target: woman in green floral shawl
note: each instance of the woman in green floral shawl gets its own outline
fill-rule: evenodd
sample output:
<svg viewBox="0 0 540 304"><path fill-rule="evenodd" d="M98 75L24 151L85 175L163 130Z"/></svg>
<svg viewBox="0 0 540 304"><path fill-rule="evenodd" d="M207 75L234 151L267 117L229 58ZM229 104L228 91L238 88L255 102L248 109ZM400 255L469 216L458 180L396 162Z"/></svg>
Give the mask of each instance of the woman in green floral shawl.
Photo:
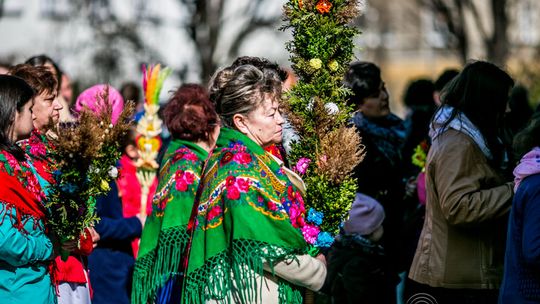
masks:
<svg viewBox="0 0 540 304"><path fill-rule="evenodd" d="M205 89L198 85L188 84L179 88L174 94L164 110L164 120L173 138L166 151L159 174L159 184L152 203L153 211L146 221L141 240L138 258L135 267L133 280L132 303L168 303L174 295L174 291L178 296L182 289L174 290L175 275L180 269L181 256L184 252L188 238L186 227L189 220L203 165L209 153L214 146L219 133L218 118L213 106L209 99Z"/></svg>
<svg viewBox="0 0 540 304"><path fill-rule="evenodd" d="M211 85L211 96L223 124L217 146L207 164L203 179L204 187L198 208L186 275L182 301L186 303L303 303L301 287L317 290L322 287L326 274L326 265L321 255L315 258L308 255L309 247L303 235L305 209L300 191L287 175L289 170L283 167L278 160L264 151L264 147L281 141L283 119L279 111L279 103L281 95L281 80L276 66L263 59L251 58L252 64L233 65L220 71L215 75Z"/></svg>

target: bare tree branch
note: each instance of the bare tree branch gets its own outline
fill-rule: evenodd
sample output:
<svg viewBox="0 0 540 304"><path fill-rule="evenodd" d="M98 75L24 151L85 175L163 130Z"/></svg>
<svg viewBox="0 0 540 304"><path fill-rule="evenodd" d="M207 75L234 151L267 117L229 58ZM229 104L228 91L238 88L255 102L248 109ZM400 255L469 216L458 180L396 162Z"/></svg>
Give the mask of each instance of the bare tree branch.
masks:
<svg viewBox="0 0 540 304"><path fill-rule="evenodd" d="M266 0L253 0L248 2L244 7L240 7L235 13L230 16L224 16L224 12L226 5L234 5L232 0L203 0L199 1L189 0L179 0L183 5L188 8L191 17L186 29L199 57L200 76L203 81L208 80L217 67L218 62L216 56L218 51L218 47L223 48L224 47L220 40L223 39L223 34L228 30L227 25L230 21L243 23L242 28L232 36L232 43L223 50L219 49L219 54L224 54L229 57L237 56L239 49L246 38L256 30L274 25L277 20L279 20L279 15L274 18L264 18L258 17L258 13Z"/></svg>
<svg viewBox="0 0 540 304"><path fill-rule="evenodd" d="M232 44L230 48L228 53L229 57L237 57L239 54L239 50L242 45L247 37L253 33L263 28L271 28L276 25L277 20L272 19L268 20L253 20L239 32L235 40Z"/></svg>
<svg viewBox="0 0 540 304"><path fill-rule="evenodd" d="M423 3L430 4L427 6L434 10L435 13L439 14L445 22L449 33L456 39L452 44L453 46L458 52L463 63L467 60L468 46L468 37L467 33L464 29L465 25L465 19L461 0L454 0L449 2L442 0L427 0Z"/></svg>
<svg viewBox="0 0 540 304"><path fill-rule="evenodd" d="M467 0L468 1L464 1L466 6L470 10L472 14L478 30L483 40L487 42L490 38L487 32L487 31L482 23L482 19L476 6L473 1Z"/></svg>
<svg viewBox="0 0 540 304"><path fill-rule="evenodd" d="M466 62L469 51L469 43L468 39L471 31L476 30L482 38L482 43L488 59L493 62L500 64L504 63L508 54L509 43L508 38L507 31L509 24L507 9L508 5L513 0L489 0L489 7L488 16L481 16L480 12L474 0L417 0L423 5L441 16L445 22L449 32L456 40L453 45L460 55L463 62ZM465 17L465 12L470 12L473 17L475 26L468 26ZM486 18L493 21L491 25L491 31L486 26L482 18Z"/></svg>

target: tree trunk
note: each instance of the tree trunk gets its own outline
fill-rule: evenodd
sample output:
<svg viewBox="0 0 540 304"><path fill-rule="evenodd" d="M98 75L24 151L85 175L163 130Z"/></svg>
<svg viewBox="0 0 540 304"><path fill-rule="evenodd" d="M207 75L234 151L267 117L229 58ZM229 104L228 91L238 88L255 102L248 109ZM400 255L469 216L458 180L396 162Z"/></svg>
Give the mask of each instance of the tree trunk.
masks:
<svg viewBox="0 0 540 304"><path fill-rule="evenodd" d="M508 39L507 30L509 23L506 8L507 4L507 0L491 0L493 20L493 32L491 37L486 41L487 57L489 61L499 65L504 65L506 61L508 54L509 43Z"/></svg>
<svg viewBox="0 0 540 304"><path fill-rule="evenodd" d="M460 0L454 0L457 11L458 17L457 24L454 23L454 34L457 40L457 45L458 53L463 64L467 62L468 58L469 46L468 37L466 29L465 19L462 1Z"/></svg>

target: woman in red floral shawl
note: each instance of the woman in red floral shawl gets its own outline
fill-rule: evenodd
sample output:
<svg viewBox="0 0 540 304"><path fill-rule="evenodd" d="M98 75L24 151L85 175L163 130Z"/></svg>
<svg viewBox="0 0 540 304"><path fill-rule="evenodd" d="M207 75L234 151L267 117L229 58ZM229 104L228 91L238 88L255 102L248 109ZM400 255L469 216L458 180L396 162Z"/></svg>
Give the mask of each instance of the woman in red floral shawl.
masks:
<svg viewBox="0 0 540 304"><path fill-rule="evenodd" d="M62 108L57 97L57 79L47 66L33 66L26 64L20 64L11 68L9 73L24 80L32 87L35 92L34 102L32 112L33 130L29 139L19 142L20 147L24 149L37 173L38 179L45 194L49 185L54 182L51 174L53 170L53 160L49 154L54 148L49 141L48 136L52 133L48 129L59 122L59 112ZM59 256L55 262L56 266L54 278L59 286L59 303L74 303L74 299L77 299L76 303L90 303L90 293L87 285L88 281L84 266L82 262L82 256L88 256L93 248L93 243L91 231L87 230L85 235L80 238L80 247L75 249L72 255L68 257L67 261L62 261Z"/></svg>
<svg viewBox="0 0 540 304"><path fill-rule="evenodd" d="M0 187L0 299L5 303L40 303L44 304L55 303L55 297L48 270L48 266L54 257L53 244L45 232L45 209L41 202L44 196L33 169L25 157L24 151L17 146L15 142L29 137L33 127L31 109L33 105L32 99L34 95L32 88L20 78L7 75L0 75L0 178L1 182Z"/></svg>

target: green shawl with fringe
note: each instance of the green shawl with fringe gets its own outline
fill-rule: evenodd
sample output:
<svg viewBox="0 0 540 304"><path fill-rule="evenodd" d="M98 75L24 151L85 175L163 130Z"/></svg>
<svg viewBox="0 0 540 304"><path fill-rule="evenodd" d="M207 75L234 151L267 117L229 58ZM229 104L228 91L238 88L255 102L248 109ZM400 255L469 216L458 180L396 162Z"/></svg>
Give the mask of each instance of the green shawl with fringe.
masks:
<svg viewBox="0 0 540 304"><path fill-rule="evenodd" d="M265 261L271 268L278 262L308 252L308 246L297 226L292 224L303 220L304 212L303 201L296 187L291 183L278 163L257 144L241 133L227 128L222 128L213 156L209 159L203 179L204 187L199 205L184 285L182 300L185 303L204 303L209 300L216 300L221 303L245 302L261 302L263 267ZM302 303L302 295L298 286L280 279L279 290L279 303Z"/></svg>
<svg viewBox="0 0 540 304"><path fill-rule="evenodd" d="M182 255L189 238L186 229L190 216L199 182L203 164L209 154L196 144L192 142L175 139L171 141L164 156L158 178L159 182L152 204L152 214L147 218L142 234L138 256L134 269L132 295L132 303L137 304L153 303L158 289L164 285L172 275L178 273Z"/></svg>

